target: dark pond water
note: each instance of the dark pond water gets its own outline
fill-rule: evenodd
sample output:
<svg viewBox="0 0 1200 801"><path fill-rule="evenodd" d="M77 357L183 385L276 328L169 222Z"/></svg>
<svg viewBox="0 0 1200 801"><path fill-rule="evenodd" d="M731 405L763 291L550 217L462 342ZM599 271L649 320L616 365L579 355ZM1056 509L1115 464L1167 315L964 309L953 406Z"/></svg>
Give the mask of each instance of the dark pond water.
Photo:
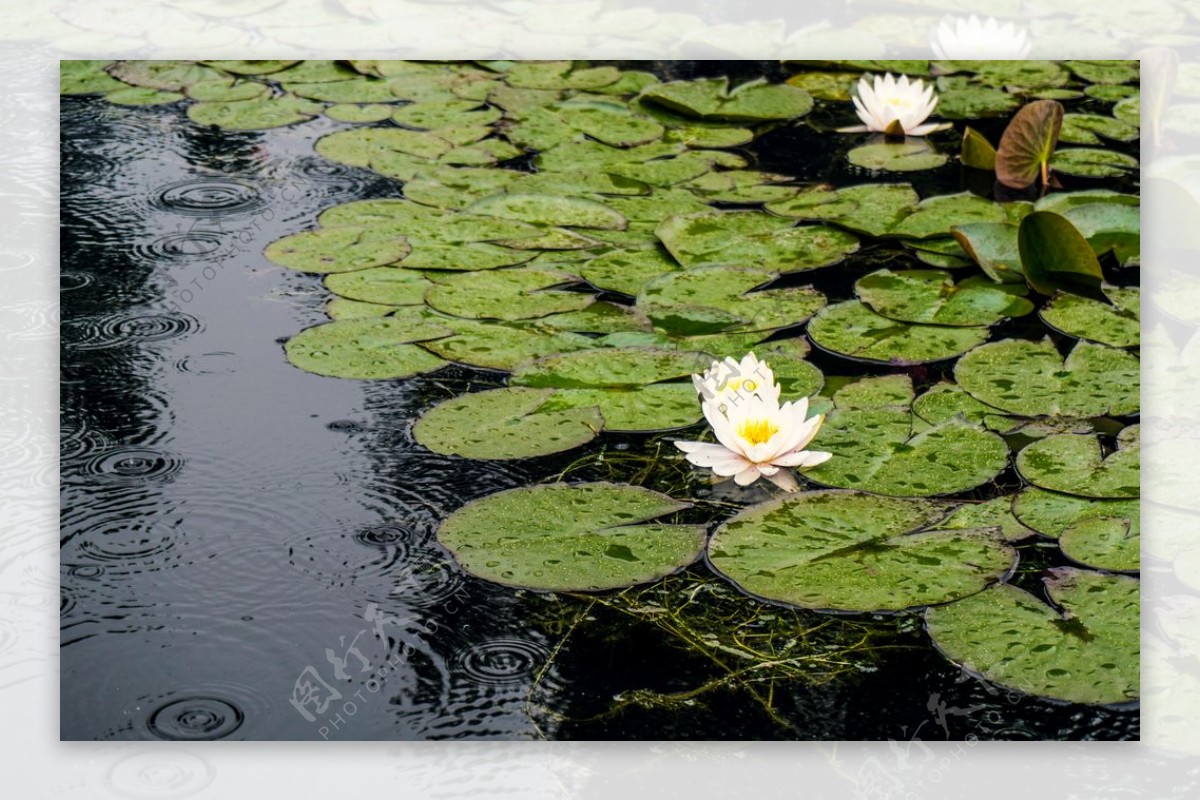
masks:
<svg viewBox="0 0 1200 801"><path fill-rule="evenodd" d="M262 133L210 132L189 123L180 106L130 110L90 98L62 98L62 513L61 733L64 739L963 739L1136 739L1138 711L1073 707L1007 693L964 675L935 653L914 617L842 618L766 609L707 584L704 566L669 581L715 595L691 631L720 625L722 613L757 615L747 629L806 631L812 656L796 674L730 682L729 664L671 634L645 594L601 601L515 592L464 575L433 540L438 521L468 500L557 477L685 484L707 518L730 512L721 493L670 462L646 475L644 456L664 447L661 438L606 435L581 452L515 463L478 462L434 455L413 443L410 424L425 409L448 396L501 383L502 374L458 368L405 381L341 381L301 372L284 361L282 341L325 318L320 280L273 266L260 255L270 241L313 225L318 212L339 202L398 194L399 184L315 156L313 141L346 125L323 119ZM842 166L847 137L819 135L802 126L772 131L753 147L761 168L842 184L866 180ZM831 298L848 297L854 279L897 255L866 252L819 281ZM961 189L958 167L893 178L914 181L923 196ZM1017 583L1034 589L1054 550L1024 545ZM862 365L815 355L827 375L862 373ZM974 498L1009 492L1018 480L1009 473ZM913 372L921 387L938 378L935 369Z"/></svg>

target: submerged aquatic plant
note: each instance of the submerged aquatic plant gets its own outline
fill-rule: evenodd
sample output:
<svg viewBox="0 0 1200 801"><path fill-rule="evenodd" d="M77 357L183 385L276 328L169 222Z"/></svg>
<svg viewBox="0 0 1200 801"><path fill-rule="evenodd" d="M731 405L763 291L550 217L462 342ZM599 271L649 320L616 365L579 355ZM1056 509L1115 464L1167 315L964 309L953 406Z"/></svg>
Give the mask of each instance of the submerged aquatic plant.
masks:
<svg viewBox="0 0 1200 801"><path fill-rule="evenodd" d="M716 362L702 375L693 375L693 381L702 396L702 409L719 443L684 441L675 443L693 465L711 468L717 476L734 479L739 486L747 486L763 476L786 492L795 492L799 486L787 468L815 467L833 456L829 452L804 450L822 425L823 415L808 417L808 399L779 404L780 388L770 367L751 352L739 362L729 358L722 362Z"/></svg>
<svg viewBox="0 0 1200 801"><path fill-rule="evenodd" d="M857 95L853 100L857 114L864 124L839 129L840 132L880 132L893 136L922 136L949 128L950 123L924 123L938 103L932 84L927 87L922 79L911 79L902 74L898 80L889 72L881 76L875 76L872 84L866 75L859 80Z"/></svg>

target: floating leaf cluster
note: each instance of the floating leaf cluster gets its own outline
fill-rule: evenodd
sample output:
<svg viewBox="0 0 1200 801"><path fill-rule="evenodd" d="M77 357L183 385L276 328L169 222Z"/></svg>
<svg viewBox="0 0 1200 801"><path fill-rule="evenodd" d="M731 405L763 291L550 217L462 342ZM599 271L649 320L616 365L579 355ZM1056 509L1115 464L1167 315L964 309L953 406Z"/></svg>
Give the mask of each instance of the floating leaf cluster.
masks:
<svg viewBox="0 0 1200 801"><path fill-rule="evenodd" d="M834 457L805 473L809 492L750 506L725 521L700 517L700 505L626 482L551 483L502 492L470 503L444 520L437 537L466 571L490 581L547 592L596 592L660 581L705 555L715 572L762 602L796 609L888 613L925 608L926 630L946 657L990 679L1031 693L1087 703L1121 702L1137 695L1138 436L1138 290L1105 279L1137 268L1140 256L1139 197L1073 180L1124 176L1138 167L1133 156L1100 146L1137 139L1137 68L1129 62L791 62L788 82L664 81L647 72L575 62L234 61L64 62L61 91L126 104L184 103L193 123L233 130L268 128L326 116L331 130L315 146L324 158L400 182L393 195L326 208L314 228L290 234L267 247L266 259L324 282L331 321L297 333L284 346L290 363L317 375L360 380L404 379L458 364L497 372L498 387L452 396L425 408L412 434L427 449L468 459L524 459L576 450L609 432L646 434L690 428L703 419L691 378L717 359L753 351L773 368L787 398L805 398L828 419L811 445ZM978 130L966 129L960 154L930 141L875 142L839 133L847 162L869 173L860 184L833 186L757 169L739 149L780 126L808 125L826 132L853 114L847 91L868 70L936 79L940 115L953 121L1015 115L996 150ZM936 169L952 160L993 172L1004 183L1050 189L1038 197L973 191L926 197L891 172ZM1045 583L1057 609L1009 582L1020 542L1054 540L1074 567L1057 570ZM1062 112L1078 98L1086 110Z"/></svg>

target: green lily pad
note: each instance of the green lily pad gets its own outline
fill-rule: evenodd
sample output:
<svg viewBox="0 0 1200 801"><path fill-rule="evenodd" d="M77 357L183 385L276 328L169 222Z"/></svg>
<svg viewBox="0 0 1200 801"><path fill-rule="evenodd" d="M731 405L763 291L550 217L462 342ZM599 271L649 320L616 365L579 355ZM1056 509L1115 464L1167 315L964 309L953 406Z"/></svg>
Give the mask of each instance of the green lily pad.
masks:
<svg viewBox="0 0 1200 801"><path fill-rule="evenodd" d="M715 569L751 595L767 601L805 608L863 612L892 612L955 600L976 593L1003 577L1015 563L1015 552L991 529L957 530L922 530L946 514L947 505L928 501L891 499L861 493L817 491L752 506L718 527L708 546L709 561Z"/></svg>
<svg viewBox="0 0 1200 801"><path fill-rule="evenodd" d="M1113 116L1118 119L1131 125L1140 126L1141 113L1140 112L1140 93L1118 101L1114 106L1112 110Z"/></svg>
<svg viewBox="0 0 1200 801"><path fill-rule="evenodd" d="M1059 141L1075 144L1099 145L1104 139L1124 142L1131 142L1139 137L1138 127L1112 117L1094 114L1082 114L1073 113L1064 115Z"/></svg>
<svg viewBox="0 0 1200 801"><path fill-rule="evenodd" d="M839 189L823 186L804 191L792 198L767 204L767 210L778 215L806 220L826 221L862 234L877 237L886 235L919 206L920 198L910 184L864 184Z"/></svg>
<svg viewBox="0 0 1200 801"><path fill-rule="evenodd" d="M912 421L909 412L882 410L835 409L828 417L813 441L811 448L831 452L834 457L804 473L810 480L825 486L855 489L891 496L923 497L961 492L988 483L1008 465L1008 448L1000 436L960 419L950 419L912 436Z"/></svg>
<svg viewBox="0 0 1200 801"><path fill-rule="evenodd" d="M1006 415L1000 410L979 401L955 384L948 382L939 382L917 398L912 404L913 412L922 420L930 424L938 424L955 417L961 416L971 423L980 424L989 429L1005 433L1027 422L1024 418L1019 418Z"/></svg>
<svg viewBox="0 0 1200 801"><path fill-rule="evenodd" d="M202 62L217 69L238 75L261 75L277 73L301 63L295 60L207 60Z"/></svg>
<svg viewBox="0 0 1200 801"><path fill-rule="evenodd" d="M676 571L693 562L703 550L706 532L703 526L645 522L683 510L691 505L641 487L598 482L574 485L554 484L520 488L497 493L463 506L447 518L438 529L437 538L467 572L496 583L548 591L600 591L650 582Z"/></svg>
<svg viewBox="0 0 1200 801"><path fill-rule="evenodd" d="M555 355L524 365L513 373L512 382L516 385L562 388L626 388L684 379L703 372L711 365L712 357L705 353L638 347L622 348L601 348L589 351Z"/></svg>
<svg viewBox="0 0 1200 801"><path fill-rule="evenodd" d="M342 104L349 103L388 103L396 100L387 81L365 77L350 80L317 82L313 83L286 83L285 88L292 93L309 99Z"/></svg>
<svg viewBox="0 0 1200 801"><path fill-rule="evenodd" d="M531 254L504 247L480 243L467 243L434 244L417 242L412 244L412 252L400 262L405 267L413 269L444 271L469 272L489 270L523 264L531 259Z"/></svg>
<svg viewBox="0 0 1200 801"><path fill-rule="evenodd" d="M385 266L344 273L329 274L324 280L325 287L342 297L368 303L395 306L418 305L424 303L425 292L433 285L416 270Z"/></svg>
<svg viewBox="0 0 1200 801"><path fill-rule="evenodd" d="M1064 361L1049 339L1039 342L1009 339L980 346L961 358L954 369L958 384L981 402L1009 413L1028 417L1043 416L1092 417L1107 415L1121 416L1136 413L1139 407L1139 381L1140 365L1138 359L1125 351L1085 342L1078 343Z"/></svg>
<svg viewBox="0 0 1200 801"><path fill-rule="evenodd" d="M116 105L133 106L140 106L163 105L177 102L184 99L184 95L176 92L170 92L138 87L126 87L119 90L110 92L105 95L105 100Z"/></svg>
<svg viewBox="0 0 1200 801"><path fill-rule="evenodd" d="M1061 103L1051 100L1037 100L1023 106L1012 119L1002 135L996 154L996 174L999 181L1007 186L1022 189L1035 183L1040 177L1044 183L1048 183L1048 173L1063 124L1064 109Z"/></svg>
<svg viewBox="0 0 1200 801"><path fill-rule="evenodd" d="M614 250L585 263L580 269L580 276L599 289L613 291L636 296L650 282L660 277L677 271L680 267L668 255L658 249L648 250Z"/></svg>
<svg viewBox="0 0 1200 801"><path fill-rule="evenodd" d="M858 238L850 234L827 226L795 226L794 221L758 212L727 212L715 211L666 218L656 229L656 234L673 257L687 269L709 265L750 265L783 273L803 271L837 263L859 248Z"/></svg>
<svg viewBox="0 0 1200 801"><path fill-rule="evenodd" d="M997 282L1024 282L1024 277L1020 260L1017 225L1004 222L979 222L957 225L951 229L952 236L979 266L989 278Z"/></svg>
<svg viewBox="0 0 1200 801"><path fill-rule="evenodd" d="M60 60L60 95L74 95L104 93L128 88L129 84L120 81L110 75L105 68L114 62L107 60Z"/></svg>
<svg viewBox="0 0 1200 801"><path fill-rule="evenodd" d="M949 273L937 270L913 270L895 271L884 269L865 276L856 282L855 291L861 300L882 316L903 322L953 326L988 326L1011 317L1020 317L1033 311L1034 305L1022 296L1027 292L1023 286L998 284L983 276L971 276L956 284Z"/></svg>
<svg viewBox="0 0 1200 801"><path fill-rule="evenodd" d="M911 378L905 374L888 375L859 378L840 387L832 395L833 405L840 410L875 410L907 412L914 401L914 391Z"/></svg>
<svg viewBox="0 0 1200 801"><path fill-rule="evenodd" d="M507 387L464 395L444 401L423 414L413 427L413 435L417 442L435 452L475 459L517 459L541 456L573 449L594 439L605 424L597 407L583 407L554 411L542 411L542 405L554 394L554 390Z"/></svg>
<svg viewBox="0 0 1200 801"><path fill-rule="evenodd" d="M962 529L999 528L1002 536L1007 542L1015 542L1035 536L1036 532L1022 524L1012 512L1014 496L1001 496L982 503L965 504L957 509L954 513L939 524L939 529Z"/></svg>
<svg viewBox="0 0 1200 801"><path fill-rule="evenodd" d="M540 89L598 89L615 83L622 77L619 69L609 66L588 68L570 61L522 61L515 63L505 74L505 78L510 86L519 88Z"/></svg>
<svg viewBox="0 0 1200 801"><path fill-rule="evenodd" d="M1088 83L1099 84L1121 84L1139 81L1139 65L1137 61L1096 60L1090 61L1076 60L1066 62L1066 66L1076 75Z"/></svg>
<svg viewBox="0 0 1200 801"><path fill-rule="evenodd" d="M827 351L857 360L898 365L920 364L953 358L986 341L988 336L987 327L947 327L904 323L889 319L874 312L866 304L854 300L824 307L808 324L808 333L814 344Z"/></svg>
<svg viewBox="0 0 1200 801"><path fill-rule="evenodd" d="M1090 189L1070 192L1055 192L1042 197L1035 203L1034 211L1050 211L1060 214L1065 215L1078 206L1099 204L1106 205L1110 204L1132 206L1140 206L1140 197L1137 195L1122 193L1104 189Z"/></svg>
<svg viewBox="0 0 1200 801"><path fill-rule="evenodd" d="M1060 567L1046 582L1051 600L1063 609L1061 613L1036 597L1011 585L1000 585L950 605L928 609L925 614L926 628L938 649L952 661L990 681L1031 694L1077 703L1096 704L1120 703L1136 699L1139 692L1139 582L1133 578Z"/></svg>
<svg viewBox="0 0 1200 801"><path fill-rule="evenodd" d="M333 320L359 319L369 317L382 317L393 313L399 307L391 305L366 302L336 296L331 298L325 305L325 312Z"/></svg>
<svg viewBox="0 0 1200 801"><path fill-rule="evenodd" d="M1018 455L1016 462L1017 469L1026 480L1035 485L1051 491L1102 499L1138 498L1140 494L1140 447L1136 442L1125 444L1105 458L1097 437L1086 435L1060 434L1050 436L1026 446Z"/></svg>
<svg viewBox="0 0 1200 801"><path fill-rule="evenodd" d="M188 118L198 125L214 126L228 130L258 130L285 126L312 119L324 110L323 104L288 95L249 100L225 102L199 102L187 107Z"/></svg>
<svg viewBox="0 0 1200 801"><path fill-rule="evenodd" d="M1050 162L1051 167L1058 172L1068 175L1091 178L1107 178L1120 177L1136 171L1140 167L1136 158L1115 151L1086 148L1057 149Z"/></svg>
<svg viewBox="0 0 1200 801"><path fill-rule="evenodd" d="M482 108L480 103L470 100L453 99L444 101L426 101L409 104L398 108L390 107L392 120L403 127L426 130L465 125L489 125L499 120L502 116L498 110Z"/></svg>
<svg viewBox="0 0 1200 801"><path fill-rule="evenodd" d="M658 142L627 148L618 148L599 142L583 139L565 142L538 154L534 162L539 171L572 173L581 172L607 172L621 165L640 165L658 159L664 159L686 152L686 146L681 143Z"/></svg>
<svg viewBox="0 0 1200 801"><path fill-rule="evenodd" d="M1093 203L1069 206L1060 212L1084 237L1098 256L1111 251L1123 266L1140 262L1140 210L1137 206L1124 203Z"/></svg>
<svg viewBox="0 0 1200 801"><path fill-rule="evenodd" d="M274 79L286 82L307 83L348 80L356 78L360 73L339 61L333 60L310 59L298 62L287 68L276 73Z"/></svg>
<svg viewBox="0 0 1200 801"><path fill-rule="evenodd" d="M202 81L220 80L225 77L216 70L193 61L135 60L113 62L107 69L109 74L128 85L178 92L185 89L188 85Z"/></svg>
<svg viewBox="0 0 1200 801"><path fill-rule="evenodd" d="M476 201L465 210L471 214L493 216L541 225L556 226L576 226L586 228L621 230L627 226L627 222L622 215L601 203L583 198L542 195L499 194Z"/></svg>
<svg viewBox="0 0 1200 801"><path fill-rule="evenodd" d="M937 112L940 116L953 120L970 120L1007 115L1017 108L1020 103L1019 99L1011 93L997 88L963 84L939 92Z"/></svg>
<svg viewBox="0 0 1200 801"><path fill-rule="evenodd" d="M805 72L791 76L786 83L806 91L816 99L843 102L851 102L851 90L860 78L859 73L843 72Z"/></svg>
<svg viewBox="0 0 1200 801"><path fill-rule="evenodd" d="M325 228L288 235L270 244L264 252L265 257L275 263L302 272L325 273L348 272L383 266L400 260L409 254L410 247L407 241L390 229L353 226Z"/></svg>
<svg viewBox="0 0 1200 801"><path fill-rule="evenodd" d="M454 316L477 319L519 320L540 317L555 313L581 309L593 303L594 296L590 294L557 290L552 287L576 281L575 277L563 271L523 268L450 275L436 278L436 283L426 294L426 303L434 309Z"/></svg>
<svg viewBox="0 0 1200 801"><path fill-rule="evenodd" d="M285 349L288 360L294 365L306 371L326 376L357 379L395 379L433 371L446 366L446 362L412 343L434 339L451 334L450 330L435 322L412 316L388 316L336 321L305 329L287 341Z"/></svg>
<svg viewBox="0 0 1200 801"><path fill-rule="evenodd" d="M649 331L651 327L649 321L634 308L606 302L596 302L582 309L551 314L536 320L537 325L558 330L567 331L605 334Z"/></svg>
<svg viewBox="0 0 1200 801"><path fill-rule="evenodd" d="M664 275L646 284L638 295L637 304L659 327L669 331L689 333L660 321L673 315L694 316L698 312L715 311L724 316L726 323L721 329L748 331L776 329L805 322L826 303L825 295L809 287L751 291L777 278L779 274L766 270L730 267L708 267Z"/></svg>
<svg viewBox="0 0 1200 801"><path fill-rule="evenodd" d="M633 388L572 388L558 389L545 405L543 410L561 410L596 406L604 416L605 430L623 432L650 432L671 430L694 425L703 418L703 409L697 401L694 385L688 382L655 384Z"/></svg>
<svg viewBox="0 0 1200 801"><path fill-rule="evenodd" d="M1140 568L1140 503L1136 500L1095 500L1057 493L1032 487L1023 490L1014 502L1013 510L1020 521L1044 536L1059 540L1064 553L1074 561L1104 570L1134 571Z"/></svg>
<svg viewBox="0 0 1200 801"><path fill-rule="evenodd" d="M1115 84L1096 84L1084 88L1084 95L1106 102L1116 102L1139 94L1139 90L1135 87Z"/></svg>
<svg viewBox="0 0 1200 801"><path fill-rule="evenodd" d="M638 222L659 224L664 218L708 211L710 207L691 192L676 188L655 188L653 193L642 196L616 197L606 197L605 204L622 214L632 223ZM566 177L573 181L578 177L573 174ZM609 176L614 179L625 180L615 176Z"/></svg>
<svg viewBox="0 0 1200 801"><path fill-rule="evenodd" d="M454 147L451 143L430 133L396 128L359 128L351 130L340 131L324 136L316 142L315 149L321 155L335 162L371 169L408 180L430 161L443 155Z"/></svg>
<svg viewBox="0 0 1200 801"><path fill-rule="evenodd" d="M504 190L514 182L521 174L506 170L493 168L451 167L438 166L422 172L416 177L405 184L403 190L405 198L427 206L444 209L461 210L476 201Z"/></svg>
<svg viewBox="0 0 1200 801"><path fill-rule="evenodd" d="M921 201L917 208L891 229L893 235L921 239L950 236L953 227L980 222L1006 222L1007 214L1002 205L970 193L965 192L955 194L935 196Z"/></svg>
<svg viewBox="0 0 1200 801"><path fill-rule="evenodd" d="M968 167L991 171L995 170L996 151L990 142L980 133L967 125L964 131L960 156L962 163Z"/></svg>
<svg viewBox="0 0 1200 801"><path fill-rule="evenodd" d="M533 326L527 326L466 320L448 320L444 322L455 330L451 336L421 343L425 349L447 360L480 368L509 371L524 363L551 355L595 348L595 340L579 334Z"/></svg>
<svg viewBox="0 0 1200 801"><path fill-rule="evenodd" d="M808 114L813 106L812 97L803 89L784 84L770 84L762 80L744 83L731 90L726 77L685 81L675 81L649 86L641 95L642 100L658 104L674 112L694 118L735 122L759 122L794 119Z"/></svg>
<svg viewBox="0 0 1200 801"><path fill-rule="evenodd" d="M615 147L627 147L645 144L659 140L665 134L665 128L656 121L634 114L626 104L607 101L575 101L559 105L555 110L556 115L574 132L580 132L596 140Z"/></svg>
<svg viewBox="0 0 1200 801"><path fill-rule="evenodd" d="M920 137L900 142L884 142L861 145L850 150L847 154L848 161L855 166L871 171L907 172L934 169L945 165L949 159L947 154L937 152L932 145Z"/></svg>
<svg viewBox="0 0 1200 801"><path fill-rule="evenodd" d="M1063 216L1047 211L1035 211L1021 221L1018 231L1018 248L1025 277L1031 288L1048 296L1061 289L1084 295L1100 297L1099 287L1103 279L1103 274L1093 248L1078 229Z"/></svg>
<svg viewBox="0 0 1200 801"><path fill-rule="evenodd" d="M1121 308L1071 294L1059 293L1038 313L1045 323L1056 330L1073 337L1121 348L1138 346L1140 342L1140 321L1135 297L1131 308Z"/></svg>
<svg viewBox="0 0 1200 801"><path fill-rule="evenodd" d="M709 202L755 204L779 201L794 196L798 191L797 187L783 186L779 183L792 180L790 176L781 175L751 170L733 170L721 172L709 172L680 185Z"/></svg>
<svg viewBox="0 0 1200 801"><path fill-rule="evenodd" d="M341 103L325 108L325 116L338 121L354 123L365 123L376 122L388 119L394 110L393 106L382 104L363 104Z"/></svg>
<svg viewBox="0 0 1200 801"><path fill-rule="evenodd" d="M194 100L201 101L227 102L253 100L263 98L270 94L270 88L266 84L255 81L247 81L209 80L190 84L185 88L186 96Z"/></svg>
<svg viewBox="0 0 1200 801"><path fill-rule="evenodd" d="M641 181L603 173L580 172L564 173L547 172L543 173L517 173L508 191L519 194L552 195L604 195L603 204L620 213L631 222L642 218L630 215L621 204L631 199L645 200L649 198L652 187Z"/></svg>

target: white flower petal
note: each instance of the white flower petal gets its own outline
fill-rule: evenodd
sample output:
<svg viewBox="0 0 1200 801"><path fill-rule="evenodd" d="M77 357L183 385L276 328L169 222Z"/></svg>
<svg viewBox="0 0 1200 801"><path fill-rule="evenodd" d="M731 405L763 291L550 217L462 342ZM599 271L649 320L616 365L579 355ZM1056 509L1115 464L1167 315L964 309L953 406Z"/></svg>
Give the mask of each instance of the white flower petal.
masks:
<svg viewBox="0 0 1200 801"><path fill-rule="evenodd" d="M735 482L740 486L746 486L752 483L760 477L760 473L758 467L751 465L744 470L736 474L734 477Z"/></svg>
<svg viewBox="0 0 1200 801"><path fill-rule="evenodd" d="M793 493L797 491L799 487L794 477L790 471L782 470L772 475L767 475L766 478L778 487L788 493Z"/></svg>

